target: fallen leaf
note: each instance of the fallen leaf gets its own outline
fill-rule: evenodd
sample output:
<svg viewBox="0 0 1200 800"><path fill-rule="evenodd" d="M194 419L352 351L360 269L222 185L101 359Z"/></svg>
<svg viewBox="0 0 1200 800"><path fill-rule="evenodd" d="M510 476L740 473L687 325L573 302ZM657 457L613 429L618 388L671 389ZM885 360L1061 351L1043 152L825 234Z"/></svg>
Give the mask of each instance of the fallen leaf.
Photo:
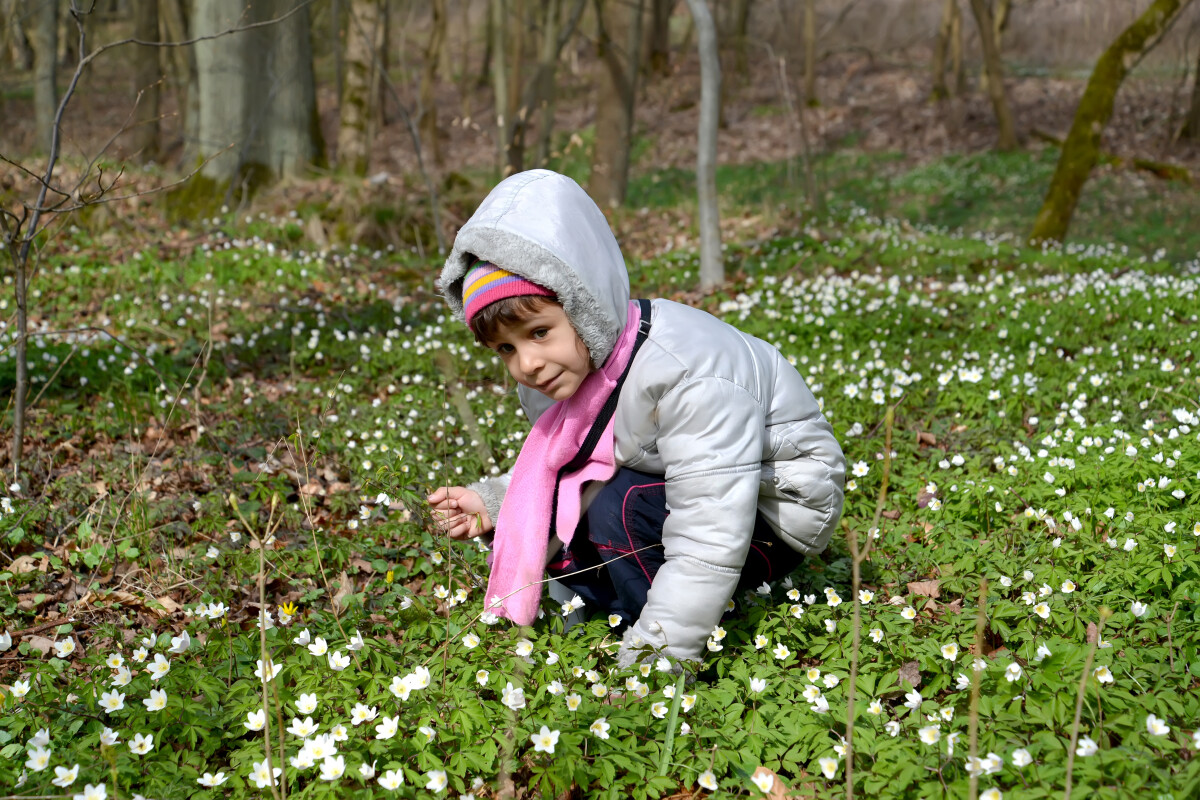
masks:
<svg viewBox="0 0 1200 800"><path fill-rule="evenodd" d="M375 571L370 563L360 558L355 558L350 561L350 565L356 567L361 572L371 574Z"/></svg>
<svg viewBox="0 0 1200 800"><path fill-rule="evenodd" d="M339 612L345 610L343 603L344 599L354 590L346 572L342 571L338 578L339 587L332 599L332 605Z"/></svg>
<svg viewBox="0 0 1200 800"><path fill-rule="evenodd" d="M50 654L54 651L54 641L48 638L40 635L31 635L26 640L30 647L40 651L43 656Z"/></svg>
<svg viewBox="0 0 1200 800"><path fill-rule="evenodd" d="M165 610L167 614L172 614L177 612L182 608L174 599L167 595L163 595L154 599Z"/></svg>
<svg viewBox="0 0 1200 800"><path fill-rule="evenodd" d="M21 574L31 572L37 570L37 559L30 555L23 555L12 561L9 568L10 571L16 574Z"/></svg>
<svg viewBox="0 0 1200 800"><path fill-rule="evenodd" d="M1095 622L1089 622L1087 626L1086 638L1086 642L1090 644L1095 643L1098 639L1098 628Z"/></svg>
<svg viewBox="0 0 1200 800"><path fill-rule="evenodd" d="M907 589L915 595L932 598L936 599L940 597L939 587L940 583L939 579L926 581L911 582L907 584Z"/></svg>
<svg viewBox="0 0 1200 800"><path fill-rule="evenodd" d="M929 432L924 432L922 431L917 433L918 447L930 446L937 447L937 441L935 435Z"/></svg>
<svg viewBox="0 0 1200 800"><path fill-rule="evenodd" d="M914 660L902 664L898 671L898 684L902 686L906 683L910 685L913 690L917 689L921 683L921 676L919 668L919 662Z"/></svg>
<svg viewBox="0 0 1200 800"><path fill-rule="evenodd" d="M898 510L888 510L882 512L882 516L888 519L895 520L899 519L900 513Z"/></svg>

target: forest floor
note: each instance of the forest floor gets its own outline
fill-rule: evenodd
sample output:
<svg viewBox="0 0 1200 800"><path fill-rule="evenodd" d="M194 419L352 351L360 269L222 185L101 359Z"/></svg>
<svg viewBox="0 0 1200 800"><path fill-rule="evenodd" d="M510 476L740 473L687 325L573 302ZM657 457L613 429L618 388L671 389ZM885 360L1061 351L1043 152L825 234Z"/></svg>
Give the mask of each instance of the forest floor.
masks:
<svg viewBox="0 0 1200 800"><path fill-rule="evenodd" d="M691 62L644 88L628 208L611 213L638 294L686 299L777 345L820 396L853 470L844 519L863 542L880 533L858 580L843 540L766 594L745 598L692 687L661 673L618 671L603 651L612 641L604 619L566 636L554 607L533 632L482 624L482 555L438 538L421 510L425 491L510 466L526 431L501 368L447 317L432 284L439 266L405 128L395 120L376 141L378 182L323 175L270 190L244 206L209 197L205 213L143 196L94 207L57 222L41 253L31 298L33 396L23 478L0 489L0 785L48 795L53 766L60 788L107 781L112 796L251 797L265 735L298 760L303 736L281 737L283 710L309 708L323 732L344 734L341 766L286 767L288 786L303 796L379 796L386 781L495 796L514 782L522 794L664 795L713 784L740 795L771 777L823 797L842 796L844 719L856 701L855 786L865 796L968 796L968 730L977 730L987 786L1010 798L1056 795L1069 780L1081 793L1170 792L1200 780L1197 676L1200 672L1200 526L1195 359L1200 204L1195 187L1110 162L1089 183L1068 248L1041 250L1022 246L1057 155L1033 130L1064 134L1083 83L1074 77L1015 76L1008 87L1027 146L1017 154L992 153L991 111L981 95L929 105L927 80L909 65L844 53L821 64L821 105L805 113L821 212L806 211L801 147L769 62L757 60L748 79L731 78L720 176L730 282L719 293L697 295L693 179L697 79ZM1105 142L1110 151L1200 169L1199 151L1170 138L1183 89L1146 78L1126 86ZM463 120L488 118L483 93L456 120L448 113L440 182L449 233L496 178L490 134ZM119 82L89 79L68 122L66 173L75 171L126 118ZM592 96L582 76L565 81L558 114L561 150L550 165L585 180ZM252 734L263 703L261 658L276 658L272 723ZM6 203L30 199L28 175L0 172ZM7 98L6 149L27 122L19 98ZM969 700L968 650L986 658L978 702ZM0 351L0 398L13 394L12 351ZM126 172L134 190L169 180L158 171ZM988 591L988 631L978 637L974 599ZM671 740L660 716L672 703L684 724ZM322 118L331 141L335 116L326 95ZM444 108L463 107L449 85Z"/></svg>

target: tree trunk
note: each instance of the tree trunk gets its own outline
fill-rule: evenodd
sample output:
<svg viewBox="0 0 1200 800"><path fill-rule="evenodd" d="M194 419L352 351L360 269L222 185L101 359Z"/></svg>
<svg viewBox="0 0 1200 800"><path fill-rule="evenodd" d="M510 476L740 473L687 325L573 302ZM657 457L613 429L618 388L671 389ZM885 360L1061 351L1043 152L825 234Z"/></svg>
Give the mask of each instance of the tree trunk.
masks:
<svg viewBox="0 0 1200 800"><path fill-rule="evenodd" d="M508 0L492 0L489 6L489 29L491 34L488 49L491 54L491 65L490 72L492 83L496 123L496 146L497 164L509 164L508 148L511 141L511 125L512 111L509 107L509 78L507 66L507 50L508 30L507 19L509 12ZM502 167L503 174L508 174L507 169Z"/></svg>
<svg viewBox="0 0 1200 800"><path fill-rule="evenodd" d="M697 181L701 246L700 289L705 291L721 285L724 279L718 200L716 185L717 142L721 74L715 27L705 0L686 0L694 20L701 66L701 105L699 118L697 164Z"/></svg>
<svg viewBox="0 0 1200 800"><path fill-rule="evenodd" d="M953 7L950 47L951 47L951 72L954 79L953 96L963 96L966 92L966 80L964 64L964 43L963 18L961 10L956 0Z"/></svg>
<svg viewBox="0 0 1200 800"><path fill-rule="evenodd" d="M526 104L529 108L537 110L539 125L535 156L536 165L540 166L545 163L551 148L556 95L555 76L559 54L558 46L562 7L562 0L545 0L537 69L532 83L531 102Z"/></svg>
<svg viewBox="0 0 1200 800"><path fill-rule="evenodd" d="M321 156L321 141L316 110L308 9L302 6L303 0L263 0L248 7L244 0L208 0L192 4L194 36L204 36L224 32L251 23L278 20L268 25L200 41L195 46L198 76L199 119L197 125L199 154L206 160L201 173L220 182L245 180L252 184L297 174Z"/></svg>
<svg viewBox="0 0 1200 800"><path fill-rule="evenodd" d="M194 47L166 47L167 55L170 59L173 88L176 96L180 98L180 111L183 147L183 165L189 169L198 163L197 133L196 126L199 117L198 108L198 79ZM167 41L179 42L188 40L188 17L182 5L182 0L162 0L160 4L160 17Z"/></svg>
<svg viewBox="0 0 1200 800"><path fill-rule="evenodd" d="M595 138L588 190L601 208L619 206L625 201L630 166L641 24L644 0L595 0L598 23L598 50L601 62L597 91Z"/></svg>
<svg viewBox="0 0 1200 800"><path fill-rule="evenodd" d="M508 93L507 106L509 110L506 149L507 162L505 169L505 174L512 174L524 170L524 136L526 120L530 109L522 105L523 94L521 90L523 85L526 16L525 0L508 0L512 4L507 23L509 28L507 36L508 51L507 55L509 70L507 86Z"/></svg>
<svg viewBox="0 0 1200 800"><path fill-rule="evenodd" d="M494 49L497 39L497 33L495 29L495 22L498 16L495 6L504 0L491 0L484 8L485 25L484 50L476 85L479 88L483 88L495 79L490 74L493 65L494 57ZM464 3L464 14L469 7L469 4ZM470 41L469 34L465 41Z"/></svg>
<svg viewBox="0 0 1200 800"><path fill-rule="evenodd" d="M815 0L805 0L803 37L804 45L804 77L805 95L804 104L811 107L819 104L816 85L816 57L817 41Z"/></svg>
<svg viewBox="0 0 1200 800"><path fill-rule="evenodd" d="M556 93L555 78L559 59L563 49L573 36L587 4L587 0L575 0L567 19L562 19L562 0L546 0L542 25L543 37L539 45L539 56L537 68L523 90L521 105L526 112L526 123L528 113L536 110L539 117L539 133L537 145L536 160L539 165L544 164L551 150ZM519 145L524 149L524 144L522 140ZM518 129L518 133L523 134L523 129Z"/></svg>
<svg viewBox="0 0 1200 800"><path fill-rule="evenodd" d="M35 149L41 153L50 149L58 100L56 84L57 72L57 3L52 0L25 0L24 11L29 24L28 32L34 56L34 86Z"/></svg>
<svg viewBox="0 0 1200 800"><path fill-rule="evenodd" d="M1148 9L1111 44L1097 61L1079 104L1043 205L1036 219L1030 239L1035 244L1047 241L1063 241L1084 185L1099 158L1101 136L1111 117L1117 92L1131 67L1156 45L1170 25L1192 0L1154 0Z"/></svg>
<svg viewBox="0 0 1200 800"><path fill-rule="evenodd" d="M1018 143L1012 116L1005 91L1003 79L1003 67L994 34L994 23L989 9L985 0L970 0L982 45L988 82L988 92L998 124L998 137L997 148L1001 150L1012 150L1018 148Z"/></svg>
<svg viewBox="0 0 1200 800"><path fill-rule="evenodd" d="M445 0L432 0L432 28L425 52L419 95L419 128L423 143L430 153L435 165L440 166L445 162L440 144L441 136L438 121L438 108L434 95L443 44L446 38L447 25Z"/></svg>
<svg viewBox="0 0 1200 800"><path fill-rule="evenodd" d="M34 55L27 38L23 17L22 0L0 0L0 13L3 17L4 23L4 38L9 57L18 71L25 72L33 69Z"/></svg>
<svg viewBox="0 0 1200 800"><path fill-rule="evenodd" d="M344 82L340 107L337 146L337 158L340 169L355 175L366 176L370 165L370 145L373 140L376 117L375 103L378 98L377 84L379 77L378 66L381 48L380 0L354 0L350 3L344 51L342 59Z"/></svg>
<svg viewBox="0 0 1200 800"><path fill-rule="evenodd" d="M670 21L676 0L651 0L650 26L647 37L646 55L648 72L653 75L664 76L670 73Z"/></svg>
<svg viewBox="0 0 1200 800"><path fill-rule="evenodd" d="M1180 136L1185 139L1194 142L1200 142L1200 56L1198 56L1193 78L1194 82L1190 106Z"/></svg>
<svg viewBox="0 0 1200 800"><path fill-rule="evenodd" d="M160 156L159 142L160 128L160 100L162 80L160 65L161 47L138 46L133 50L134 68L134 91L140 93L133 130L133 146L139 160L142 164L158 160ZM134 38L144 41L157 42L161 40L159 29L158 0L147 0L135 5L134 24Z"/></svg>
<svg viewBox="0 0 1200 800"><path fill-rule="evenodd" d="M267 144L264 160L272 174L282 177L292 177L300 174L311 165L323 161L323 148L316 102L314 67L311 40L310 10L306 0L274 0L268 7L264 19L279 18L295 9L299 10L278 22L259 30L268 53L267 71L271 112L266 117Z"/></svg>
<svg viewBox="0 0 1200 800"><path fill-rule="evenodd" d="M1006 31L1011 18L1011 0L996 0L996 12L994 16L994 32L997 50L1003 53L1003 33Z"/></svg>
<svg viewBox="0 0 1200 800"><path fill-rule="evenodd" d="M731 17L732 36L736 58L736 70L740 81L748 76L749 68L747 51L748 45L748 30L751 0L732 0ZM689 8L693 5L689 2Z"/></svg>
<svg viewBox="0 0 1200 800"><path fill-rule="evenodd" d="M947 54L949 50L953 25L954 12L957 7L957 0L944 0L941 19L933 50L932 63L932 80L931 99L936 101L945 99L950 95L945 78L946 62Z"/></svg>

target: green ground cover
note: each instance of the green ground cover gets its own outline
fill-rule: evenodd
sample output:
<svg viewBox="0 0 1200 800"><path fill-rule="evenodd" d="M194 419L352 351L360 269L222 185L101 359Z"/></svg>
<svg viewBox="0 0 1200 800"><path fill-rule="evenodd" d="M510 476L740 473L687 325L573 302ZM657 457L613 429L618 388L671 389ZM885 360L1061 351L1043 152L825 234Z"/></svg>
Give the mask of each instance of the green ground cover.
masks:
<svg viewBox="0 0 1200 800"><path fill-rule="evenodd" d="M774 587L742 598L710 642L710 658L678 680L652 657L642 670L617 671L606 619L566 630L557 604L532 628L514 628L483 613L484 554L437 538L419 503L428 490L510 467L527 429L501 366L448 317L432 288L436 265L390 251L294 249L287 219L229 219L191 232L200 245L183 257L148 245L120 259L82 230L63 237L37 277L39 326L53 332L88 322L121 338L85 331L34 340L33 480L0 491L0 787L15 794L165 798L494 796L513 786L519 796L658 797L702 789L718 796L763 796L768 780L817 797L843 797L848 768L858 797L969 797L973 774L980 797L1060 797L1070 779L1077 797L1188 796L1200 782L1200 614L1200 386L1197 371L1197 269L1096 244L1033 252L1002 232L963 233L877 218L859 209L767 241L730 246L731 263L745 277L702 303L726 320L779 346L811 384L843 444L852 473L844 519L857 548L871 547L856 584L848 538ZM630 265L636 295L690 288L698 256L681 250ZM973 180L949 181L933 168L891 180L916 195L952 183L958 193L986 195ZM671 203L673 174L637 184L646 206ZM954 203L924 220L968 227L984 217L945 220ZM1001 219L1011 191L979 213ZM3 354L0 387L12 387L11 354ZM1185 252L1191 231L1156 245ZM845 741L853 685L853 738Z"/></svg>

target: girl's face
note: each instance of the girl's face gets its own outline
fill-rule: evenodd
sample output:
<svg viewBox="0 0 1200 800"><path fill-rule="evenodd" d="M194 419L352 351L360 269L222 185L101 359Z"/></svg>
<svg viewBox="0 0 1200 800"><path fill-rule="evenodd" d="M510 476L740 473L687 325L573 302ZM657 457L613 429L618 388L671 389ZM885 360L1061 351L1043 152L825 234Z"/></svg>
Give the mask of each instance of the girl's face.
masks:
<svg viewBox="0 0 1200 800"><path fill-rule="evenodd" d="M518 383L538 391L554 401L562 401L574 395L591 370L590 358L587 348L575 331L562 307L556 303L547 303L541 309L517 322L500 326L494 338L485 344L498 353L509 372Z"/></svg>

